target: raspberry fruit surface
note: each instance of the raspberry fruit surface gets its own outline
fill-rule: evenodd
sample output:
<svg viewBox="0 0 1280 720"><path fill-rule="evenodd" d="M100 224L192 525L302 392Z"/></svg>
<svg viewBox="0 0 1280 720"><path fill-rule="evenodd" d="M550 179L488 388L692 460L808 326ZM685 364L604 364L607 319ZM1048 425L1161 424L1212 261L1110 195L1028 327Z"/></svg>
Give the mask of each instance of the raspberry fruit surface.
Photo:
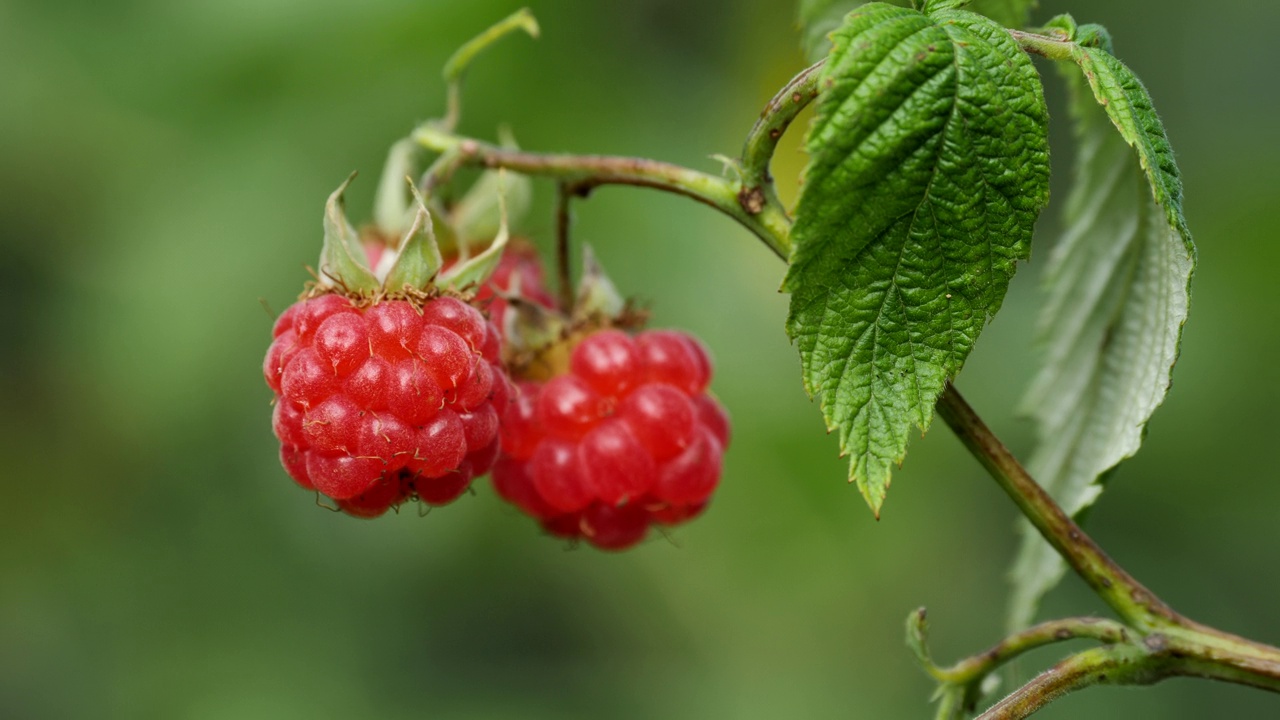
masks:
<svg viewBox="0 0 1280 720"><path fill-rule="evenodd" d="M622 550L643 540L652 525L675 525L697 516L704 509L721 476L723 452L729 438L729 420L718 402L706 392L713 369L703 345L687 334L671 331L647 331L632 337L618 330L599 330L582 339L570 353L568 370L543 383L522 382L502 419L501 452L491 474L497 493L543 524L548 532L565 538L582 538L601 549Z"/></svg>
<svg viewBox="0 0 1280 720"><path fill-rule="evenodd" d="M452 502L467 489L473 477L487 473L498 455L498 419L512 392L500 364L498 332L477 309L453 297L441 296L423 301L390 300L363 307L334 292L296 303L278 317L263 368L266 381L276 396L273 421L283 467L300 486L325 494L352 516L375 517L411 497L432 506Z"/></svg>

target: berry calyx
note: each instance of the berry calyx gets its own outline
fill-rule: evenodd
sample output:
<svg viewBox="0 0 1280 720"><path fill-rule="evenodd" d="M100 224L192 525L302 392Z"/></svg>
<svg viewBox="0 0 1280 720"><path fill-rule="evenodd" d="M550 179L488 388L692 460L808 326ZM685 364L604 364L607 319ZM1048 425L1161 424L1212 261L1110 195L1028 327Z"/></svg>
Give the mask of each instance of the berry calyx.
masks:
<svg viewBox="0 0 1280 720"><path fill-rule="evenodd" d="M608 327L568 335L567 363L547 381L522 381L502 420L501 453L491 475L497 493L543 524L552 535L584 540L604 550L623 550L643 540L652 526L676 525L703 512L721 476L723 453L729 438L729 423L722 407L707 391L712 367L704 347L690 335L673 331L647 331L634 336Z"/></svg>

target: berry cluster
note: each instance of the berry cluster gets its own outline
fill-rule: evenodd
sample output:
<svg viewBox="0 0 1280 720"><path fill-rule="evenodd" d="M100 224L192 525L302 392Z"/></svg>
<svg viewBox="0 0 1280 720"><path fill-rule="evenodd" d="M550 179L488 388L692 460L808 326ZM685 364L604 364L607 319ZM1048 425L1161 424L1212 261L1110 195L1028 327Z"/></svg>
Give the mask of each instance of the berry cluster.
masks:
<svg viewBox="0 0 1280 720"><path fill-rule="evenodd" d="M651 524L672 525L700 514L718 482L729 429L727 418L718 403L706 393L712 370L705 351L696 340L679 332L647 331L634 338L614 329L591 333L572 350L568 372L543 383L523 383L502 421L502 452L491 477L499 494L538 520L554 535L584 539L604 549L624 549L642 540Z"/></svg>
<svg viewBox="0 0 1280 720"><path fill-rule="evenodd" d="M507 406L511 388L499 362L499 340L495 329L478 310L452 297L440 296L419 304L406 300L385 301L362 309L340 294L326 294L294 304L279 317L273 331L275 337L264 361L264 376L277 396L273 421L284 467L299 484L330 497L348 514L373 518L412 496L432 506L449 503L467 489L473 477L489 471L498 453L498 409Z"/></svg>
<svg viewBox="0 0 1280 720"><path fill-rule="evenodd" d="M376 228L360 236L346 219L341 205L346 182L328 199L318 284L277 319L262 371L275 397L273 424L285 470L299 485L328 497L350 516L373 518L411 499L432 506L450 503L468 489L473 478L491 472L496 491L555 535L618 551L642 541L652 526L671 526L700 515L719 481L730 426L724 411L707 392L712 370L706 350L690 336L673 331L623 332L639 323L589 252L584 252L585 270L572 308L559 308L546 288L540 259L530 243L510 241L504 226L492 241L465 254L455 245L442 252L424 198L412 189L418 206L406 228Z"/></svg>

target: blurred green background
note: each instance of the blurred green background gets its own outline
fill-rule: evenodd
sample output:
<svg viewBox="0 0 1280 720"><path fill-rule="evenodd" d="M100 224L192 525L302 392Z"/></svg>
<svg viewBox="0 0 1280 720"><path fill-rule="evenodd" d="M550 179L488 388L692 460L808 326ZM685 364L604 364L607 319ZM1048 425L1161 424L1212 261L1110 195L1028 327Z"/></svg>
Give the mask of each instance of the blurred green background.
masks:
<svg viewBox="0 0 1280 720"><path fill-rule="evenodd" d="M495 498L487 481L450 508L363 522L321 510L278 467L261 369L271 316L294 298L318 252L323 199L353 168L363 171L348 205L363 217L388 144L442 108L438 69L455 45L518 6L512 2L231 0L62 2L0 1L0 429L6 511L0 525L0 718L925 718L931 686L902 645L902 620L913 607L928 605L939 659L977 651L998 638L1013 539L1013 508L942 426L914 445L878 524L868 514L799 382L797 357L782 333L781 264L737 225L685 200L643 190L607 188L577 207L577 238L592 243L622 289L652 303L656 323L697 331L718 356L716 390L735 418L735 437L714 507L699 521L623 555L566 549ZM1280 643L1280 490L1274 408L1280 400L1277 212L1280 6L1258 0L1131 2L1044 0L1038 20L1066 10L1112 29L1119 55L1146 80L1178 151L1202 262L1174 391L1153 422L1145 451L1117 474L1089 526L1115 557L1187 615L1259 639ZM714 170L709 153L734 153L760 107L801 65L789 2L708 0L601 3L533 0L543 39L512 38L481 59L469 77L463 129L488 138L507 122L527 149L641 154ZM1029 339L1038 301L1035 288L1058 213L1045 213L1039 246L958 383L1018 453L1029 450L1030 428L1010 411L1034 367ZM1145 690L1094 689L1045 710L1044 718L1280 717L1280 696L1183 679ZM1068 580L1047 605L1049 615L1102 611L1079 582ZM538 184L540 202L525 227L545 244L552 228L548 184ZM1067 129L1055 123L1055 198L1064 198ZM776 162L777 176L793 179L803 162L793 137ZM1056 647L1019 666L1023 680L1064 651ZM1064 117L1058 85L1050 72L1051 111Z"/></svg>

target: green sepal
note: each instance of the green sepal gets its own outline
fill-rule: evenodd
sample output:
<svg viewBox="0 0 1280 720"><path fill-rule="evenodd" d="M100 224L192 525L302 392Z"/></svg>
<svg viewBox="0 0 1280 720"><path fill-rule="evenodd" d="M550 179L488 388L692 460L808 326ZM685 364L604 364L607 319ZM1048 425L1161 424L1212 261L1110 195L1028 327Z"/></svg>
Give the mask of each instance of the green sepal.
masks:
<svg viewBox="0 0 1280 720"><path fill-rule="evenodd" d="M344 192L356 176L354 172L328 197L324 217L324 240L319 262L319 281L322 286L339 287L352 291L376 292L380 284L364 260L365 255L357 232L347 219L345 213Z"/></svg>
<svg viewBox="0 0 1280 720"><path fill-rule="evenodd" d="M404 177L416 203L416 212L412 223L402 239L396 251L394 261L387 273L383 284L386 290L394 292L408 286L418 290L424 290L431 285L444 263L435 236L432 215L411 177Z"/></svg>
<svg viewBox="0 0 1280 720"><path fill-rule="evenodd" d="M415 222L417 213L410 192L405 188L404 177L417 176L419 169L420 147L410 138L404 138L393 144L389 151L374 199L373 219L378 230L389 236L399 235Z"/></svg>
<svg viewBox="0 0 1280 720"><path fill-rule="evenodd" d="M582 247L583 259L583 273L579 283L573 313L575 320L584 320L591 317L615 318L622 314L627 304L615 285L605 272L591 247L583 243Z"/></svg>
<svg viewBox="0 0 1280 720"><path fill-rule="evenodd" d="M496 236L502 223L502 207L504 203L509 225L516 225L527 214L532 198L532 184L528 176L507 172L503 178L498 170L491 170L483 173L454 207L450 215L450 224L455 232L459 254L465 258L471 249L484 247ZM502 147L514 150L520 149L508 130L500 133Z"/></svg>
<svg viewBox="0 0 1280 720"><path fill-rule="evenodd" d="M564 338L570 326L570 320L555 309L546 308L539 303L530 301L522 295L519 285L519 275L512 273L513 283L507 291L499 294L507 301L509 310L506 316L506 327L500 328L512 354L518 354L548 347Z"/></svg>
<svg viewBox="0 0 1280 720"><path fill-rule="evenodd" d="M497 233L488 248L476 256L460 261L438 278L437 285L457 290L465 290L476 287L484 283L499 265L504 250L509 240L509 233L505 202L505 187L506 171L499 171L499 180L496 194L498 198L500 222Z"/></svg>

